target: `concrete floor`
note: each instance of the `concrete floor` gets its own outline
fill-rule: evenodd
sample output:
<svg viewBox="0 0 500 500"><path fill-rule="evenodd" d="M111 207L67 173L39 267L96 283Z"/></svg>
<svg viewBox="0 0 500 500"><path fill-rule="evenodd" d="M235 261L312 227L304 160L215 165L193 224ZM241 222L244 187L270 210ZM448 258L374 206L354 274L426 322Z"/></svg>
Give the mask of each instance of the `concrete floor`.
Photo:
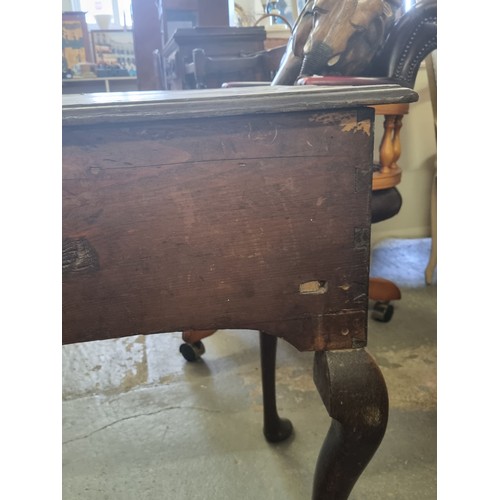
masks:
<svg viewBox="0 0 500 500"><path fill-rule="evenodd" d="M278 406L282 415L293 421L295 432L287 442L271 445L263 439L258 334L250 331L220 331L205 342L207 351L202 360L187 364L178 352L180 332L63 346L63 499L68 500L248 499L303 500L310 498L316 458L330 423L329 418L312 381L313 353L300 353L283 341L278 342L277 371ZM374 499L427 500L436 498L436 285L424 286L423 277L430 241L425 239L384 242L373 250L372 273L393 279L402 286L403 299L396 303L394 318L387 324L369 320L369 352L375 357L385 377L390 397L390 417L384 441L351 493L350 500Z"/></svg>

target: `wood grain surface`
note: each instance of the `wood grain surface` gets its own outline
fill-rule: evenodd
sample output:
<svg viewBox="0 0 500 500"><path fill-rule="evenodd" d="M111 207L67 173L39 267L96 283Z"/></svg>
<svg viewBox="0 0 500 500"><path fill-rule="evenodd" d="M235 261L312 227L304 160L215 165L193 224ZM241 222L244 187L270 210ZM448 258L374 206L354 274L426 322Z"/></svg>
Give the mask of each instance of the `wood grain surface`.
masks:
<svg viewBox="0 0 500 500"><path fill-rule="evenodd" d="M356 347L365 345L369 258L371 167L373 148L373 109L367 108L311 111L154 120L134 120L63 126L63 343L70 343L142 334L199 329L243 328L260 330L283 338L300 350L322 350Z"/></svg>

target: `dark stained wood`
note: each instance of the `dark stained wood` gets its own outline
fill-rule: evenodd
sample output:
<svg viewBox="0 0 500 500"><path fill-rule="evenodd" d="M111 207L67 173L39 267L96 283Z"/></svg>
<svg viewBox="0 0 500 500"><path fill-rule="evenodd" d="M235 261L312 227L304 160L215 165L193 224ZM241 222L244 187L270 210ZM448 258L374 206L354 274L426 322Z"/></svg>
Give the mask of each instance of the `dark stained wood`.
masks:
<svg viewBox="0 0 500 500"><path fill-rule="evenodd" d="M353 88L353 86L315 87L267 86L201 90L113 93L109 94L67 95L62 97L63 104L62 117L64 126L87 124L93 127L107 123L117 123L146 122L158 120L180 120L185 118L222 117L233 115L258 115L276 112L281 113L306 110L317 111L330 111L342 109L391 103L405 103L417 101L418 96L414 91L394 85L377 85Z"/></svg>
<svg viewBox="0 0 500 500"><path fill-rule="evenodd" d="M204 49L194 49L192 52L192 62L184 65L185 78L191 78L191 85L195 88L199 89L210 88L217 88L225 86L232 81L251 83L258 82L265 82L267 85L271 81L284 50L284 46L270 50L264 50L243 57L239 54L231 57L208 57Z"/></svg>
<svg viewBox="0 0 500 500"><path fill-rule="evenodd" d="M62 207L63 344L162 332L243 328L261 331L265 436L272 441L285 439L293 429L290 422L279 417L276 408L274 380L276 337L281 337L300 350L333 351L316 353L315 381L333 422L317 463L313 499L345 499L382 438L387 416L385 387L378 371L365 351L368 291L374 105L416 100L415 92L392 85L372 87L230 89L172 92L141 92L109 95L63 96Z"/></svg>
<svg viewBox="0 0 500 500"><path fill-rule="evenodd" d="M137 71L137 80L138 90L156 90L160 89L161 75L159 74L158 61L154 51L160 51L162 44L160 25L160 21L155 0L132 0L133 22L134 47Z"/></svg>
<svg viewBox="0 0 500 500"><path fill-rule="evenodd" d="M199 26L229 26L229 4L228 0L198 0L198 12Z"/></svg>
<svg viewBox="0 0 500 500"><path fill-rule="evenodd" d="M198 26L229 26L229 4L228 0L158 0L161 5L160 12L164 13L163 15L168 16L168 12L183 11L195 11L197 15Z"/></svg>
<svg viewBox="0 0 500 500"><path fill-rule="evenodd" d="M384 379L378 367L371 356L363 348L330 352L315 353L314 379L320 395L331 418L332 422L318 458L314 479L313 500L347 500L354 485L379 446L385 433L388 419L388 395Z"/></svg>
<svg viewBox="0 0 500 500"><path fill-rule="evenodd" d="M163 64L161 60L161 51L171 34L166 34L166 26L168 17L177 11L191 11L195 14L197 26L229 26L229 20L228 0L163 0L159 3L155 0L132 0L134 43L138 83L138 90L155 90L163 88Z"/></svg>
<svg viewBox="0 0 500 500"><path fill-rule="evenodd" d="M266 439L270 442L279 442L287 439L292 434L293 430L292 423L288 419L279 417L276 401L276 390L275 383L276 361L277 338L260 331L260 347L262 382L264 417L264 421L263 432Z"/></svg>
<svg viewBox="0 0 500 500"><path fill-rule="evenodd" d="M173 90L200 88L201 82L196 80L197 75L192 67L196 62L195 51L202 53L209 66L204 72L203 88L219 88L225 81L234 80L270 80L269 74L263 75L266 64L265 58L256 55L265 51L264 42L266 35L264 27L199 27L178 29L165 43L162 53L165 75L166 88ZM197 73L200 73L199 63Z"/></svg>
<svg viewBox="0 0 500 500"><path fill-rule="evenodd" d="M301 350L336 345L351 346L353 339L365 340L364 316L370 216L368 196L371 140L368 133L350 133L354 156L344 147L342 122L358 123L356 113L338 113L333 123L324 125L322 119L332 121L331 113L316 116L306 113L260 117L241 117L153 123L146 127L140 123L117 127L73 128L64 132L64 238L80 242L72 247L87 249L74 257L78 261L97 254L97 264L79 264L89 272L76 272L69 265L64 275L64 329L73 342L152 332L218 328L262 328L273 334L283 335ZM316 296L299 294L300 283L321 279L330 283L330 293ZM200 287L211 292L200 298ZM340 333L350 323L349 336ZM303 329L311 330L311 335L303 335Z"/></svg>
<svg viewBox="0 0 500 500"><path fill-rule="evenodd" d="M158 99L152 111L146 99L131 103L128 115L118 96L69 99L63 117L63 193L63 237L66 247L63 290L63 342L79 342L144 333L231 328L257 329L282 337L301 350L320 350L364 345L366 341L366 322L369 239L373 109L337 109L330 103L328 110L249 114L244 104L254 93L241 97L240 115L231 115L235 108L223 105L231 90L212 91L212 108L230 113L226 116L172 119L177 97ZM306 109L309 96L311 107L327 107L328 100L314 101L315 92L302 91L302 107ZM302 291L301 285L316 281L324 284L327 292ZM275 89L266 91L279 103L285 103L290 94ZM206 93L191 101L192 110L205 101ZM164 117L144 113L144 106L153 113L164 113ZM78 116L85 116L84 125L76 125ZM113 123L120 110L126 113ZM81 104L98 100L101 105ZM329 92L331 102L339 95ZM380 99L374 91L371 101ZM345 89L345 95L358 93Z"/></svg>

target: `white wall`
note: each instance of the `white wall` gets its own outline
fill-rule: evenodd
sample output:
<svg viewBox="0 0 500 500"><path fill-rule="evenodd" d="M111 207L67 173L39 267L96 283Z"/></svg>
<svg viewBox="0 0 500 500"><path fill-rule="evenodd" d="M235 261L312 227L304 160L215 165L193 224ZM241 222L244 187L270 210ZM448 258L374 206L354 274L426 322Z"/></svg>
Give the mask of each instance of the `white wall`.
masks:
<svg viewBox="0 0 500 500"><path fill-rule="evenodd" d="M264 12L262 4L262 0L230 0L230 10L231 8L231 3L239 5L253 20L254 23ZM297 14L296 0L287 0L288 7L286 10L290 10L291 14L295 18ZM265 25L267 22L263 21L258 25Z"/></svg>
<svg viewBox="0 0 500 500"><path fill-rule="evenodd" d="M436 142L433 113L425 66L422 64L418 73L414 89L419 95L419 101L411 104L409 114L404 117L401 131L402 153L398 163L402 170L402 179L398 187L403 199L403 204L399 214L388 220L372 225L372 245L383 239L391 237L407 238L430 237L430 197L433 177L435 172ZM382 136L383 128L383 117L377 117L375 131L375 143L378 147Z"/></svg>
<svg viewBox="0 0 500 500"><path fill-rule="evenodd" d="M70 0L62 0L62 12L70 12L74 10L72 5L72 1Z"/></svg>

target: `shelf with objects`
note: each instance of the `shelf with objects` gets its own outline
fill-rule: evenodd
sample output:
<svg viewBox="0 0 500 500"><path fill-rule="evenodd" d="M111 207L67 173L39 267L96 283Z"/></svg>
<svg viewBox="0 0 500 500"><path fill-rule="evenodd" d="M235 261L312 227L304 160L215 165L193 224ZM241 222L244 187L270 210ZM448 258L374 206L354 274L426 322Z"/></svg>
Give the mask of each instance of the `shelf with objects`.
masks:
<svg viewBox="0 0 500 500"><path fill-rule="evenodd" d="M63 13L62 65L62 94L77 93L110 92L122 92L138 90L133 34L132 30L122 29L117 30L109 29L102 29L89 31L85 19L85 13L75 12Z"/></svg>
<svg viewBox="0 0 500 500"><path fill-rule="evenodd" d="M62 79L62 94L75 94L101 92L125 92L138 90L136 77L126 76L119 77L98 77L82 78Z"/></svg>

